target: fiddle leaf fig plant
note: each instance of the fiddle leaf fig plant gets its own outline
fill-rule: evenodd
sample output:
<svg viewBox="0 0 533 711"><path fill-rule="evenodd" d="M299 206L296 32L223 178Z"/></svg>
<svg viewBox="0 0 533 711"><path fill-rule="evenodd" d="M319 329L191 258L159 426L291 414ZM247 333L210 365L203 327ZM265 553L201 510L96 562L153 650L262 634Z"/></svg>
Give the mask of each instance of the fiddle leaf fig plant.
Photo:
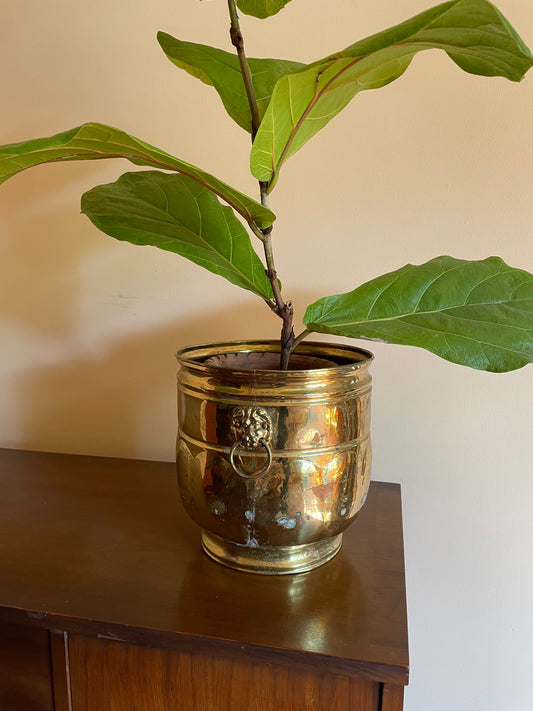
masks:
<svg viewBox="0 0 533 711"><path fill-rule="evenodd" d="M408 20L310 64L284 59L247 58L238 13L263 19L275 15L293 0L227 0L233 51L187 42L160 31L157 38L166 56L175 65L216 90L229 116L251 136L250 172L259 182L259 200L253 199L205 171L116 128L91 122L57 135L0 147L0 182L31 166L60 161L123 158L151 170L126 173L112 184L97 186L82 196L82 210L96 227L114 238L140 245L152 245L182 256L260 297L281 321L280 368L287 368L291 352L302 339L315 332L422 347L454 363L496 372L512 370L533 362L533 274L506 265L498 256L472 262L443 255L417 266L410 264L372 280L346 293L322 298L307 307L304 318L305 329L296 337L293 329L293 304L283 296L274 260L274 220L269 201L285 162L321 130L362 91L380 88L402 76L417 53L430 49L442 49L459 68L472 74L520 81L533 64L532 54L500 11L488 0L449 0ZM251 241L263 251L263 262Z"/></svg>

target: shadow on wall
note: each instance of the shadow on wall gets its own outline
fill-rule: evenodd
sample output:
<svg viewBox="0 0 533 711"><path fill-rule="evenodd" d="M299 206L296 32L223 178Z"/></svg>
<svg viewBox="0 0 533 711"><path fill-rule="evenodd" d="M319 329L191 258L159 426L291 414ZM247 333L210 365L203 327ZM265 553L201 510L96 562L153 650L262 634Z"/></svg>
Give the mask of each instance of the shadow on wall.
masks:
<svg viewBox="0 0 533 711"><path fill-rule="evenodd" d="M0 247L1 270L0 289L0 318L48 337L59 337L67 334L76 315L80 269L86 260L103 249L103 243L88 221L79 215L79 200L65 207L62 197L83 174L72 172L72 166L53 166L44 177L41 171L30 172L3 186L0 194L2 243ZM67 168L63 175L53 167Z"/></svg>
<svg viewBox="0 0 533 711"><path fill-rule="evenodd" d="M80 358L70 354L69 361L28 370L14 380L13 389L20 411L18 441L12 446L27 449L163 460L173 460L176 429L176 395L175 376L177 365L174 352L185 345L210 341L255 338L272 333L276 324L269 312L252 303L239 307L238 319L231 308L220 309L205 316L179 320L150 331L146 330L111 343L106 351Z"/></svg>
<svg viewBox="0 0 533 711"><path fill-rule="evenodd" d="M279 337L279 322L256 298L243 295L241 304L217 309L193 318L181 318L128 335L115 335L85 351L79 341L80 280L98 277L100 267L104 281L110 268L106 239L79 215L79 202L65 207L65 191L71 191L73 181L79 194L85 187L79 166L49 166L45 177L41 171L31 172L7 185L2 193L1 228L7 237L0 247L0 319L17 333L34 335L43 340L43 349L61 353L52 363L36 353L34 365L29 354L9 375L9 394L4 402L4 417L10 421L5 445L25 449L166 460L173 460L176 424L175 351L182 346L209 341ZM291 293L302 316L304 305L315 299L316 294ZM90 184L107 181L108 175L103 171L96 176L92 170ZM94 272L84 276L81 271L87 263L96 265ZM3 357L8 360L14 356L6 349Z"/></svg>

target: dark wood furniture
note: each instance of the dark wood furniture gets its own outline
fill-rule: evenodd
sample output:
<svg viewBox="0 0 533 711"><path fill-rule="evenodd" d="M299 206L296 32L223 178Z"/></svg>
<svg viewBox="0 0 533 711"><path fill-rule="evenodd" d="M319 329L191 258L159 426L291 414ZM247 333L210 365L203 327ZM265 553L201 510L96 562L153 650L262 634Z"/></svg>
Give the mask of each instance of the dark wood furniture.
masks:
<svg viewBox="0 0 533 711"><path fill-rule="evenodd" d="M0 450L0 710L5 711L178 711L400 711L408 678L407 629L400 496L399 485L374 483L358 520L345 534L342 552L322 568L296 576L267 577L236 572L213 563L200 551L199 532L179 508L173 464L6 450Z"/></svg>

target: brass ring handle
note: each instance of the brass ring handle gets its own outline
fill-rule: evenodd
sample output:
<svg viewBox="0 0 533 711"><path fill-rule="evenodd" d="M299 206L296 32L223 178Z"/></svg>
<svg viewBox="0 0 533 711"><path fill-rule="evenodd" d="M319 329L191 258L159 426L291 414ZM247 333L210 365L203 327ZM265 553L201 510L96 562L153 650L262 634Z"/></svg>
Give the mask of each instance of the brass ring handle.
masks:
<svg viewBox="0 0 533 711"><path fill-rule="evenodd" d="M257 471L249 474L242 471L236 463L234 458L236 451L242 444L241 440L235 442L230 452L230 463L234 472L244 479L255 479L267 473L272 464L272 451L268 443L264 439L260 439L258 443L263 446L267 453L268 460L263 467Z"/></svg>

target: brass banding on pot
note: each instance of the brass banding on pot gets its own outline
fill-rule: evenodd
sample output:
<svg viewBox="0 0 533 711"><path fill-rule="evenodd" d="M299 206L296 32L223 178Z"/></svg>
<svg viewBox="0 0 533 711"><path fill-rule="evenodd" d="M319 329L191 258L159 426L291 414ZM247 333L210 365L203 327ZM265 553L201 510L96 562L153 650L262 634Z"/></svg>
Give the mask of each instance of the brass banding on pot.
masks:
<svg viewBox="0 0 533 711"><path fill-rule="evenodd" d="M318 456L336 453L351 449L368 441L369 437L365 437L357 438L343 443L325 447L307 448L307 456ZM186 434L180 429L178 433L179 438L185 440L196 447L220 453L229 455L233 446L228 446L218 445L201 440L196 439ZM302 449L286 449L280 450L272 449L272 457L278 456L300 458L302 457ZM257 456L257 452L243 449L238 455L245 457L253 457Z"/></svg>

